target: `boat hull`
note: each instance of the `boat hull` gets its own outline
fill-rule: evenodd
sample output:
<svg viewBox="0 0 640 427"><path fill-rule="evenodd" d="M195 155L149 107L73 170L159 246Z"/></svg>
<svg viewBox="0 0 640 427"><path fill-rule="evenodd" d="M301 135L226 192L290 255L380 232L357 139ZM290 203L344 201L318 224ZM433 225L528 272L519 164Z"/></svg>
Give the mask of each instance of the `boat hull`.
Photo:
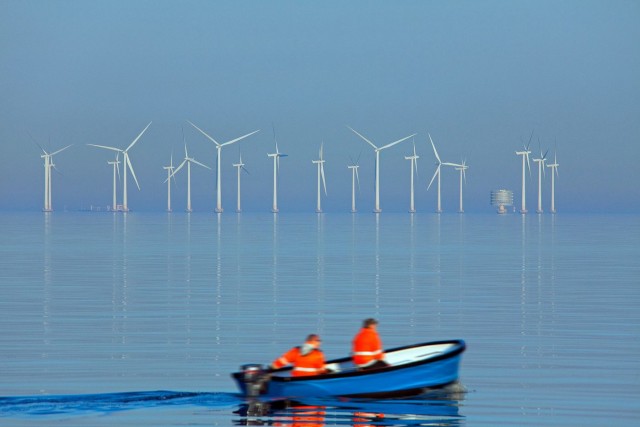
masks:
<svg viewBox="0 0 640 427"><path fill-rule="evenodd" d="M426 389L443 387L458 380L461 357L466 345L463 340L454 340L420 344L392 349L385 351L387 360L397 360L390 367L360 371L355 370L348 358L338 359L326 362L342 368L339 373L302 377L289 376L290 368L275 371L260 397L271 399L292 399L308 397L341 396L348 397L395 397L419 393ZM241 374L236 372L233 376L242 392L246 394ZM430 349L439 349L429 353Z"/></svg>

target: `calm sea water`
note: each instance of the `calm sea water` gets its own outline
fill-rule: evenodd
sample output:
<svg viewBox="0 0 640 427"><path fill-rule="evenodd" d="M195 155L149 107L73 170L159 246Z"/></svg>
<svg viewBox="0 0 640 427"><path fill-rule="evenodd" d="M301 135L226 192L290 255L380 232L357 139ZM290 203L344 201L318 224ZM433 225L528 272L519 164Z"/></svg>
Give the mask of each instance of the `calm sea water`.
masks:
<svg viewBox="0 0 640 427"><path fill-rule="evenodd" d="M462 338L469 344L461 365L461 381L467 391L407 401L363 402L356 410L322 403L320 410L290 410L262 421L266 425L329 425L570 426L639 425L640 413L640 216L555 215L361 214L129 214L53 212L55 213L0 213L0 425L169 425L230 425L247 423L237 411L242 403L228 374L244 362L267 363L311 332L321 333L327 358L345 356L363 317L377 317L385 348L439 339Z"/></svg>

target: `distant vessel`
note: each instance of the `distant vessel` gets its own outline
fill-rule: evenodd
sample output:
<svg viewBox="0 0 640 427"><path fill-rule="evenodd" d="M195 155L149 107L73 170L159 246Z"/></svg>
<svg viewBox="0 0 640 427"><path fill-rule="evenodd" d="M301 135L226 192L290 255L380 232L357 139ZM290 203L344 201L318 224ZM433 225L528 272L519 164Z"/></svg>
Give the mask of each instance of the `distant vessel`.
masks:
<svg viewBox="0 0 640 427"><path fill-rule="evenodd" d="M497 206L497 212L500 214L505 214L507 211L506 206L513 206L513 191L504 189L497 190L491 190L491 206Z"/></svg>

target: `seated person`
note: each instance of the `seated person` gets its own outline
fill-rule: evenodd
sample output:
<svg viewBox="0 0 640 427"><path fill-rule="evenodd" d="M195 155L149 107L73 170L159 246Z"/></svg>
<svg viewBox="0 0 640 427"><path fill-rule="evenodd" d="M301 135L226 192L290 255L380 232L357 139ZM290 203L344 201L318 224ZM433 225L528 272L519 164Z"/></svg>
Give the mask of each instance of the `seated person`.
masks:
<svg viewBox="0 0 640 427"><path fill-rule="evenodd" d="M317 334L310 334L303 345L294 347L270 364L270 369L278 369L289 365L293 365L292 376L296 377L301 376L308 376L328 373L326 366L323 352L319 349L321 341Z"/></svg>
<svg viewBox="0 0 640 427"><path fill-rule="evenodd" d="M390 365L384 359L384 353L381 341L377 331L377 327L378 321L372 318L364 319L362 327L353 340L352 352L353 362L358 370L362 370L385 367Z"/></svg>

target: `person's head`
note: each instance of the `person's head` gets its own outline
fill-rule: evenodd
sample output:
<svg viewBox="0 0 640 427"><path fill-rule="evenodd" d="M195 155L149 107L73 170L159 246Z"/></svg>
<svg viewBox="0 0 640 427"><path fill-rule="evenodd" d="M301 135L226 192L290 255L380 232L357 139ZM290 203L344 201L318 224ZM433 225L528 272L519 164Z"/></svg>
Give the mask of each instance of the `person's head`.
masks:
<svg viewBox="0 0 640 427"><path fill-rule="evenodd" d="M376 319L372 318L368 318L363 321L363 328L375 328L378 323L378 322Z"/></svg>
<svg viewBox="0 0 640 427"><path fill-rule="evenodd" d="M310 344L311 345L315 348L319 348L321 343L321 340L318 334L309 334L306 339L306 344Z"/></svg>

